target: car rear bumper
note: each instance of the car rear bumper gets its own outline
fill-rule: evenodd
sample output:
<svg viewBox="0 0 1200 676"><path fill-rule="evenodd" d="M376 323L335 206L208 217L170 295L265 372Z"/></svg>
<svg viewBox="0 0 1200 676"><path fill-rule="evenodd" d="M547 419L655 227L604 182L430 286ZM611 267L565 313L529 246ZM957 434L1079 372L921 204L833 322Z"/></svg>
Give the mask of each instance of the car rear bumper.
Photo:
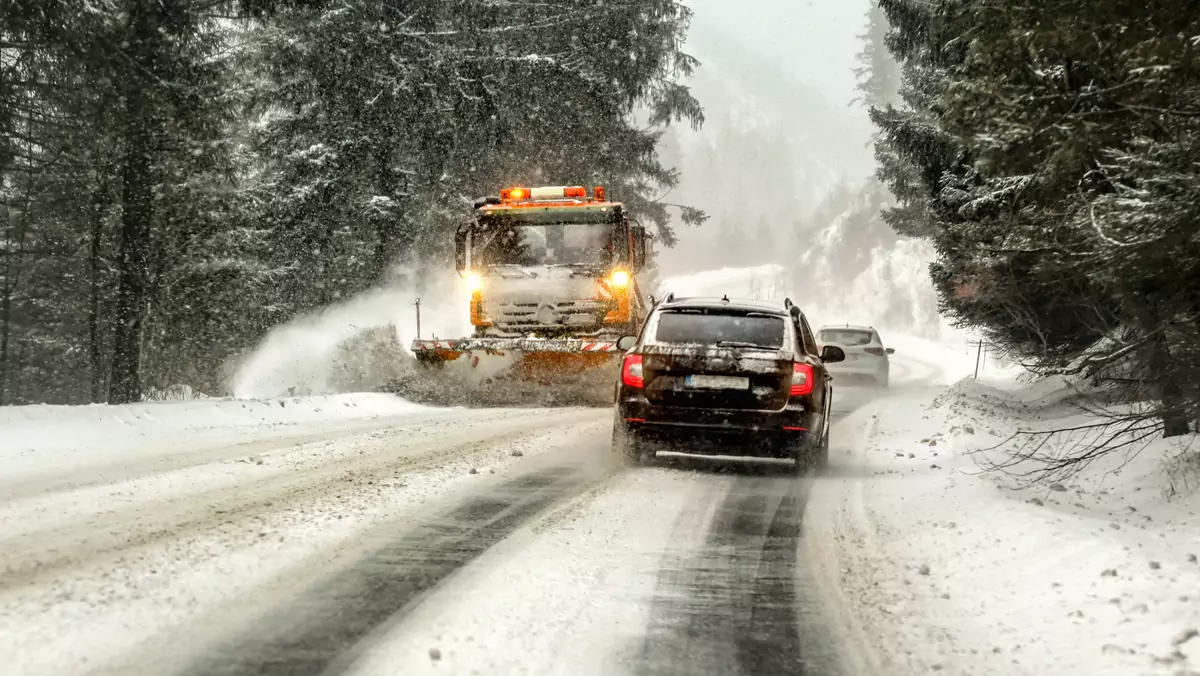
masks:
<svg viewBox="0 0 1200 676"><path fill-rule="evenodd" d="M861 374L870 374L883 373L888 371L889 367L888 363L872 362L857 362L849 363L843 362L841 363L831 364L827 367L831 375L837 375L850 373Z"/></svg>
<svg viewBox="0 0 1200 676"><path fill-rule="evenodd" d="M786 458L815 431L822 422L819 416L808 410L801 404L791 403L781 411L734 410L653 406L640 397L618 402L617 409L618 417L633 438L655 450L714 455Z"/></svg>
<svg viewBox="0 0 1200 676"><path fill-rule="evenodd" d="M885 363L876 363L848 364L842 363L829 366L829 373L834 378L834 382L848 384L871 381L879 381L887 377L889 370L889 365Z"/></svg>
<svg viewBox="0 0 1200 676"><path fill-rule="evenodd" d="M753 433L729 430L698 430L693 428L639 424L629 424L629 433L635 441L649 451L660 451L702 455L787 459L794 457L795 449L807 439L808 432L761 432Z"/></svg>

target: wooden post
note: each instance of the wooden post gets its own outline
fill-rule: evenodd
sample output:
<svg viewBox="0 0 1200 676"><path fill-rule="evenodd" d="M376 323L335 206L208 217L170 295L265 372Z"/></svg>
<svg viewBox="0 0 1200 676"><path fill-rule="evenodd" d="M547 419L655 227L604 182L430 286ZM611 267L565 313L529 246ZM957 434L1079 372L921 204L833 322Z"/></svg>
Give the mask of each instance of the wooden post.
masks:
<svg viewBox="0 0 1200 676"><path fill-rule="evenodd" d="M977 356L974 375L974 379L978 380L978 376L980 368L980 364L983 352L984 341L981 339L978 345Z"/></svg>

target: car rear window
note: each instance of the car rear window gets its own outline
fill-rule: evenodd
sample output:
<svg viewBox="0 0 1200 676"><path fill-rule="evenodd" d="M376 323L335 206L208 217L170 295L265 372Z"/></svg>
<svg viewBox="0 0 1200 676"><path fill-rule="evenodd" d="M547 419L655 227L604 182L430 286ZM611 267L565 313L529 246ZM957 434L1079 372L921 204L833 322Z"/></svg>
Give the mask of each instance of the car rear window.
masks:
<svg viewBox="0 0 1200 676"><path fill-rule="evenodd" d="M851 330L824 330L820 332L820 341L823 343L835 343L847 346L858 346L872 344L874 335L871 331Z"/></svg>
<svg viewBox="0 0 1200 676"><path fill-rule="evenodd" d="M783 348L785 337L785 323L782 317L756 313L664 312L660 316L655 332L655 341L661 343L714 345L724 342L743 343L775 349Z"/></svg>

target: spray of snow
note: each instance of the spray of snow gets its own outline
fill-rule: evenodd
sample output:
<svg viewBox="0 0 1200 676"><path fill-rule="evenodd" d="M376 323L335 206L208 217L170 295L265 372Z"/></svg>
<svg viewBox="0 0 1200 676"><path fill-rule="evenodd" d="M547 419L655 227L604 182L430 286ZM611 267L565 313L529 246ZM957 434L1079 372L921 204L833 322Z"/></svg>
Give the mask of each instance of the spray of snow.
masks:
<svg viewBox="0 0 1200 676"><path fill-rule="evenodd" d="M803 297L805 301L814 303L812 310L828 323L847 323L874 325L930 338L955 337L957 333L938 312L938 299L928 273L929 264L934 260L933 247L928 242L910 239L901 239L894 242L880 245L867 253L869 262L858 274L847 279L827 252L835 248L836 244L807 253L793 272L797 288L809 290Z"/></svg>
<svg viewBox="0 0 1200 676"><path fill-rule="evenodd" d="M378 363L367 364L363 353L381 348L385 359L396 362L412 355L407 348L417 334L415 301L420 297L422 336L459 337L469 331L468 313L469 289L452 271L433 279L427 277L414 284L373 289L309 315L301 316L272 330L254 352L243 361L233 379L231 390L236 398L254 399L303 394L327 394L362 388L357 380L345 375L356 368L378 372Z"/></svg>

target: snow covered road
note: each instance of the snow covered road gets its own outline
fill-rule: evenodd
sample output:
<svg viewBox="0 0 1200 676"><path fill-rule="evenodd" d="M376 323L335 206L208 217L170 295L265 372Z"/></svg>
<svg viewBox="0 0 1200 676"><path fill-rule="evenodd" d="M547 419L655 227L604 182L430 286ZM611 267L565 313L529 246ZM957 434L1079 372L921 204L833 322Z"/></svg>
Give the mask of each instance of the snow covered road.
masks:
<svg viewBox="0 0 1200 676"><path fill-rule="evenodd" d="M382 535L373 551L252 625L269 628L232 641L186 672L194 674L440 673L517 674L759 674L792 673L839 673L827 647L792 608L815 605L797 597L792 581L807 484L778 475L686 473L671 468L615 472L595 471L595 465L554 464L497 484L410 531Z"/></svg>
<svg viewBox="0 0 1200 676"><path fill-rule="evenodd" d="M73 674L564 673L842 673L812 583L792 584L805 571L798 544L812 477L797 481L778 465L668 458L662 466L628 471L614 462L609 449L610 411L597 409L507 410L385 409L381 413L327 423L301 420L230 426L225 433L158 424L158 437L143 435L146 422L104 439L95 429L8 450L13 471L0 479L0 644L7 674Z"/></svg>
<svg viewBox="0 0 1200 676"><path fill-rule="evenodd" d="M211 625L206 619L271 604L275 587L285 596L365 550L369 532L383 523L406 528L446 495L475 493L497 476L536 473L543 457L558 451L577 463L583 457L605 472L600 445L580 446L579 439L605 439L610 420L596 410L567 409L550 411L419 411L340 422L321 433L318 424L275 425L192 443L185 437L160 439L157 445L124 445L118 453L74 454L82 441L14 452L14 471L0 478L0 652L6 658L4 674L79 673L111 666L115 673L131 673L118 661L162 644L173 657L183 652L171 636L172 629L181 629L189 647L197 644L198 628ZM132 673L159 673L161 665L145 664ZM69 464L51 461L65 455L79 455Z"/></svg>
<svg viewBox="0 0 1200 676"><path fill-rule="evenodd" d="M801 674L821 676L1044 673L1179 676L1199 655L1190 628L1198 626L1195 501L1160 498L1161 471L1154 462L1104 469L1137 474L1125 489L1111 488L1106 474L1083 476L1067 486L1016 489L980 472L972 453L1028 419L1067 415L1040 389L1005 392L959 378L971 360L943 346L897 336L891 391L838 389L830 475L793 478L779 463L667 457L654 467L624 468L609 451L611 412L605 409L433 409L375 395L259 401L207 401L106 408L9 410L0 425L0 657L3 676L221 674L390 676L396 674Z"/></svg>

